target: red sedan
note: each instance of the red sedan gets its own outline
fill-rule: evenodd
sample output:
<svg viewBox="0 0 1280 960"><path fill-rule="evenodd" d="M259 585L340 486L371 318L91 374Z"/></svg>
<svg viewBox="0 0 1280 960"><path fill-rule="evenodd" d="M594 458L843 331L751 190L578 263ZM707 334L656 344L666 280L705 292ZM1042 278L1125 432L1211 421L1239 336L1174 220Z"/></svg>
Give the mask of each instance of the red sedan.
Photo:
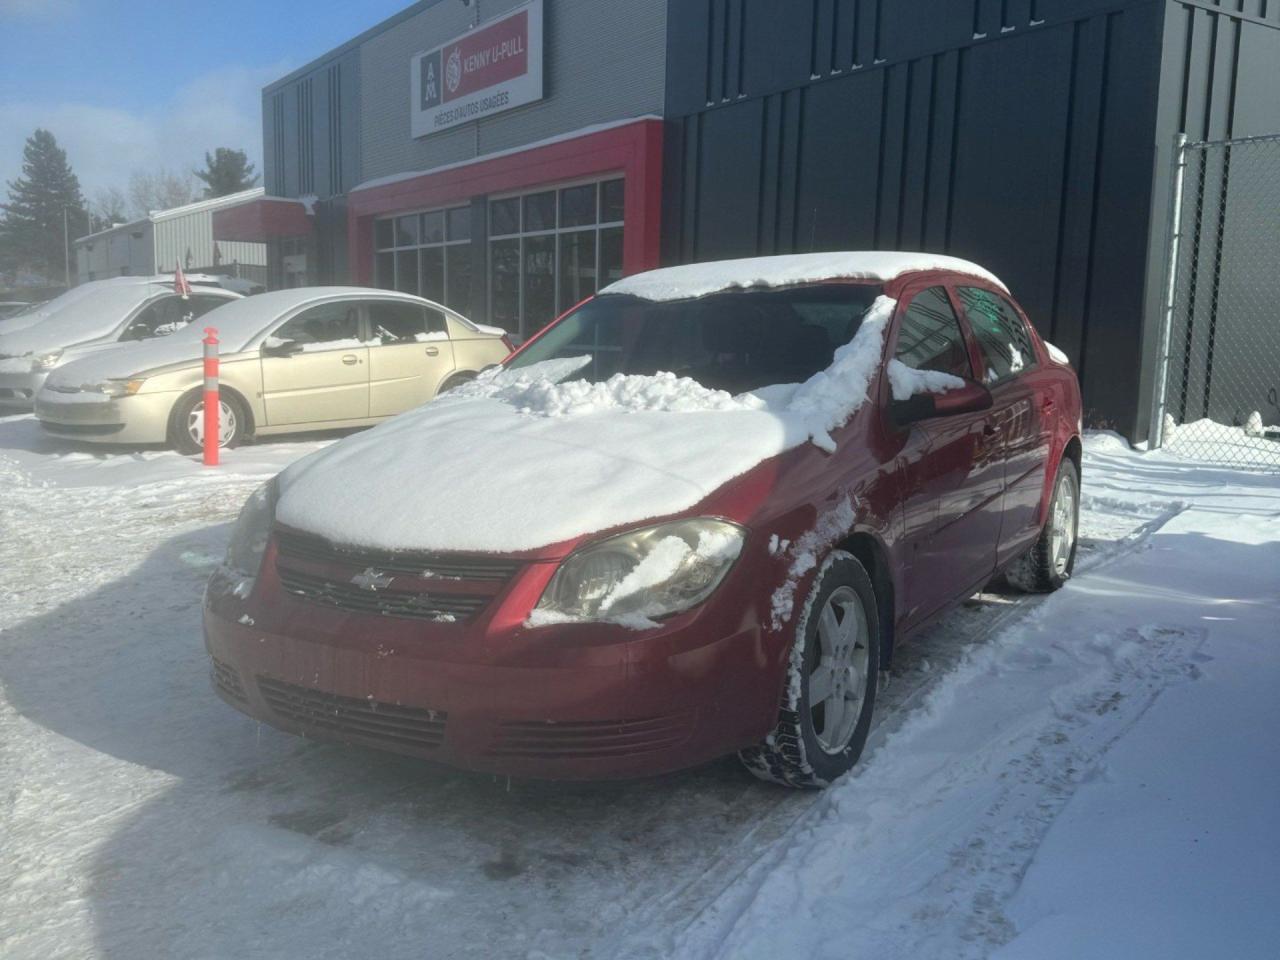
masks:
<svg viewBox="0 0 1280 960"><path fill-rule="evenodd" d="M496 369L446 397L301 460L255 494L240 515L225 564L210 581L203 618L215 689L234 707L288 731L411 754L477 770L544 778L623 778L672 770L734 752L759 776L795 786L824 786L855 764L870 731L879 675L911 634L1002 572L1024 590L1052 591L1070 577L1075 553L1081 458L1079 388L1064 355L1043 341L999 280L973 263L925 254L839 253L743 260L663 269L623 279L555 321Z"/></svg>

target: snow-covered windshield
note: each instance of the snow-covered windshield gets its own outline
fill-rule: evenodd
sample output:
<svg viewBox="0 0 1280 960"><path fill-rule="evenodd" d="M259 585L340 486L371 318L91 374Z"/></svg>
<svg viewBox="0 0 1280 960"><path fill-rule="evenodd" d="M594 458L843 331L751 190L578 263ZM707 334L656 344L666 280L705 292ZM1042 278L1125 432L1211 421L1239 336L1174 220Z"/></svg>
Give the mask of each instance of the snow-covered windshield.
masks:
<svg viewBox="0 0 1280 960"><path fill-rule="evenodd" d="M513 358L506 367L514 370L550 360L590 357L569 379L601 382L616 374L645 375L667 372L692 379L703 386L737 394L777 384L802 383L831 365L835 350L850 341L881 290L880 285L839 283L777 289L719 293L689 300L655 302L628 295L601 295L568 316Z"/></svg>

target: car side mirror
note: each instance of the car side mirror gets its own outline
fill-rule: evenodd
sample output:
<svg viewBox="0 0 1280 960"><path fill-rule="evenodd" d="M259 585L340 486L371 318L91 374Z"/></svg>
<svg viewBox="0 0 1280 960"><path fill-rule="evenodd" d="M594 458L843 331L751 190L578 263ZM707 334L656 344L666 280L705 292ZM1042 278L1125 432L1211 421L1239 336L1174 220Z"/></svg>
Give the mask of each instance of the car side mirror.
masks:
<svg viewBox="0 0 1280 960"><path fill-rule="evenodd" d="M985 386L975 381L966 379L963 386L936 393L928 392L914 395L908 399L891 401L890 410L893 421L901 427L927 419L977 412L991 408L993 401L991 393Z"/></svg>
<svg viewBox="0 0 1280 960"><path fill-rule="evenodd" d="M302 352L302 344L295 340L274 341L270 338L262 346L262 352L264 356L281 357L287 357Z"/></svg>

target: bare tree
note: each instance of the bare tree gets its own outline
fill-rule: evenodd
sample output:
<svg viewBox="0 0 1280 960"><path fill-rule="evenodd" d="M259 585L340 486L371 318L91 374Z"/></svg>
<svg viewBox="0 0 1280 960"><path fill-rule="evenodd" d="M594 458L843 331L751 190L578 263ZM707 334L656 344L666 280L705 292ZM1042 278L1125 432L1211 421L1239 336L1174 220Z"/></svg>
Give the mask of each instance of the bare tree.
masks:
<svg viewBox="0 0 1280 960"><path fill-rule="evenodd" d="M135 171L130 178L128 192L135 216L144 217L151 211L168 209L192 202L198 195L192 178L189 174L176 173L162 168L152 171Z"/></svg>
<svg viewBox="0 0 1280 960"><path fill-rule="evenodd" d="M118 187L113 186L98 189L89 204L89 211L92 219L91 226L94 231L107 229L116 224L129 220L129 202L124 191Z"/></svg>

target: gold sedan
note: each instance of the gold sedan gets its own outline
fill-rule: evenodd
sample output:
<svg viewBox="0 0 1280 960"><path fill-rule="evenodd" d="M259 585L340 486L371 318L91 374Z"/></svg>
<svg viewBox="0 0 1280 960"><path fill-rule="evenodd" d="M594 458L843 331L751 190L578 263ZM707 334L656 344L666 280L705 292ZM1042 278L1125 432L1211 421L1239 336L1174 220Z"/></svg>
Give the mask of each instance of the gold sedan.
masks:
<svg viewBox="0 0 1280 960"><path fill-rule="evenodd" d="M196 453L203 444L203 327L216 327L220 341L220 445L231 447L247 436L366 426L424 403L506 357L512 348L502 329L475 324L440 305L412 295L350 287L314 287L271 292L231 303L207 313L199 322L162 339L114 346L55 369L36 397L35 412L48 434L69 439L124 444L167 443L182 453Z"/></svg>

